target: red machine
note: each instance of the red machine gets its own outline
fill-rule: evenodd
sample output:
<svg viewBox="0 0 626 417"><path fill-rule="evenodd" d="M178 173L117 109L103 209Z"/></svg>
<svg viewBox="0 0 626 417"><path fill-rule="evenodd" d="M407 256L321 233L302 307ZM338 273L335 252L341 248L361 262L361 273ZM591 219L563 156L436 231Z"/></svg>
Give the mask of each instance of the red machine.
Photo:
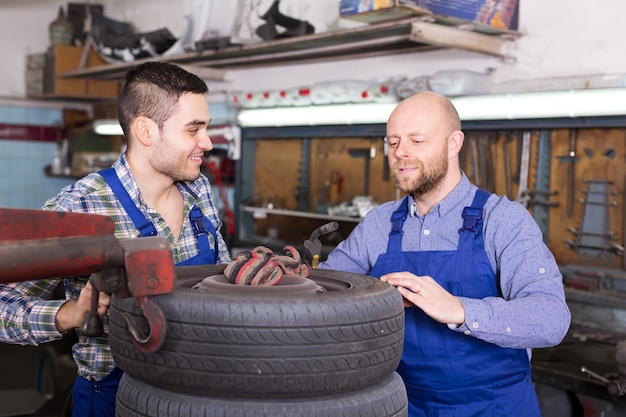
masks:
<svg viewBox="0 0 626 417"><path fill-rule="evenodd" d="M135 297L150 328L149 335L141 335L135 329L130 328L136 346L144 352L153 352L160 348L165 338L166 324L164 314L158 306L151 301L151 296L169 293L175 288L175 269L167 239L159 236L136 239L118 239L114 236L115 224L111 218L98 215L22 209L0 209L0 283L7 283L70 276L91 275L90 280L94 288L92 300L92 310L82 329L87 336L96 336L102 333L102 319L97 315L98 291L114 294L118 298Z"/></svg>

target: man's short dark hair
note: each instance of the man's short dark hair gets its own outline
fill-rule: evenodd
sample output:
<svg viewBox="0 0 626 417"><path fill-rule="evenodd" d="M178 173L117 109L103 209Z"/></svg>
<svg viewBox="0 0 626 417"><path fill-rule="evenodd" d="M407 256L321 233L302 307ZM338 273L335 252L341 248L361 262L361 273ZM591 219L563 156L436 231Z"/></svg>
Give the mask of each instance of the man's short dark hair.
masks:
<svg viewBox="0 0 626 417"><path fill-rule="evenodd" d="M150 118L162 129L165 122L175 110L179 98L185 93L205 94L209 91L206 83L197 76L174 64L164 62L150 61L136 66L127 72L120 84L120 89L117 101L118 118L127 140L131 122L138 116L144 116Z"/></svg>

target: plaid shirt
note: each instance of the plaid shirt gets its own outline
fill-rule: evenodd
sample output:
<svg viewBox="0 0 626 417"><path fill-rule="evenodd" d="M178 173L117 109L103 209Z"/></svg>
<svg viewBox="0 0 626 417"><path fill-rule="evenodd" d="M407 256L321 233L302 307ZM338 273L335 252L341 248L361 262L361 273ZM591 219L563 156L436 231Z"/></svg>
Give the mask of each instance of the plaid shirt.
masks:
<svg viewBox="0 0 626 417"><path fill-rule="evenodd" d="M63 280L66 299L76 299L89 277L67 277L57 279L33 281L0 285L0 342L36 345L61 338L62 334L57 329L55 323L56 314L66 300L47 300L59 283ZM167 237L171 246L174 262L178 263L198 255L197 242L188 215L195 203L213 224L217 231L219 251L217 263L229 263L231 259L225 243L219 231L221 225L217 208L213 204L210 183L203 174L194 182L186 184L192 193L180 184L178 187L184 199L184 221L181 235L176 240L162 217L145 203L129 170L125 154L122 154L113 166L124 187L136 205L153 223L159 235ZM119 239L135 237L135 227L111 189L100 175L92 173L61 190L58 195L45 203L43 209L47 210L90 213L110 216L115 220L116 226L115 236ZM108 316L104 316L105 335L97 338L88 338L81 335L78 328L79 342L73 349L73 355L78 367L78 375L99 381L106 376L115 368L108 342ZM215 246L213 235L209 234L211 247Z"/></svg>

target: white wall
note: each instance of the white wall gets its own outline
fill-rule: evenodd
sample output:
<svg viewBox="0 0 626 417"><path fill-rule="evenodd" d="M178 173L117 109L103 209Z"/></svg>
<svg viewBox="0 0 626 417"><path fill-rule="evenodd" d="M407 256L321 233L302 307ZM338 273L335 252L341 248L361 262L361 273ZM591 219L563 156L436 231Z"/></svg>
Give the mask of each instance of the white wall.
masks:
<svg viewBox="0 0 626 417"><path fill-rule="evenodd" d="M626 74L626 57L621 42L626 36L626 8L621 0L605 0L593 3L588 0L552 1L520 0L520 30L525 34L513 45L514 63L475 53L449 50L347 61L234 71L234 81L226 83L208 82L212 91L256 90L305 85L330 79L371 79L378 77L401 75L411 76L428 75L443 69L463 69L483 71L493 67L492 79L496 84L507 85L513 82L560 77L590 77L607 74ZM0 97L24 97L24 90L25 54L45 51L48 45L47 26L56 16L58 6L67 2L52 0L0 0L0 33L3 56L0 62ZM176 36L181 36L185 27L183 16L192 12L205 22L209 29L218 31L222 36L229 35L238 12L244 3L259 3L268 0L241 0L237 1L201 0L101 0L108 17L133 23L140 32L166 27ZM281 10L294 16L301 14L315 25L317 32L353 26L358 24L338 18L338 0L282 0Z"/></svg>

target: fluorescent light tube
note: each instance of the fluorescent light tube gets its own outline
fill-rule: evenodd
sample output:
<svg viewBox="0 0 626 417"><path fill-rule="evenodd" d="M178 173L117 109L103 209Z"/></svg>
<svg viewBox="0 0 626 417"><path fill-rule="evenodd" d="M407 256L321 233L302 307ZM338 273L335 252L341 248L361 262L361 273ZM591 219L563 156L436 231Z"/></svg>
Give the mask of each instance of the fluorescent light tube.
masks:
<svg viewBox="0 0 626 417"><path fill-rule="evenodd" d="M103 135L123 135L123 132L121 126L117 120L113 119L102 119L100 120L95 120L93 123L93 127L96 134Z"/></svg>
<svg viewBox="0 0 626 417"><path fill-rule="evenodd" d="M472 96L462 96L450 98L459 113L461 121L482 120L500 120L608 116L626 115L626 88L599 88L580 90L550 91ZM372 124L384 124L397 103L363 103L355 104L347 103L342 104L296 107L241 109L238 116L238 122L243 127L266 127L289 126Z"/></svg>
<svg viewBox="0 0 626 417"><path fill-rule="evenodd" d="M343 104L295 107L244 109L240 110L238 116L238 124L244 127L306 126L325 125L341 125L385 123L396 103L362 103L360 104Z"/></svg>

